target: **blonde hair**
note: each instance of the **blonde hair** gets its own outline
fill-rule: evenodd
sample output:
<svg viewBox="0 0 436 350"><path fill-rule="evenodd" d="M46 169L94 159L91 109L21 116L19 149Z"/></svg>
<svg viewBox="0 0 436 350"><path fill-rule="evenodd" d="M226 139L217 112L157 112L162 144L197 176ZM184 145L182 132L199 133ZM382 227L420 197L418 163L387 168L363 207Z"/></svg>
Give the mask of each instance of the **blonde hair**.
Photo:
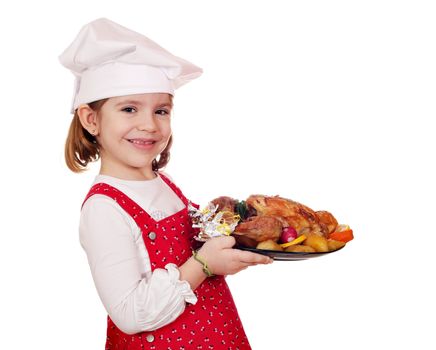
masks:
<svg viewBox="0 0 436 350"><path fill-rule="evenodd" d="M71 171L78 173L85 171L87 168L88 163L96 161L100 158L100 148L95 136L91 135L82 125L76 110L71 123L69 129L65 145L65 158L66 164ZM171 136L166 147L160 154L158 158L153 160L152 165L153 171L157 171L165 167L168 163L170 159L170 149L172 145L172 136ZM104 104L109 99L103 99L88 104L91 109L98 113Z"/></svg>

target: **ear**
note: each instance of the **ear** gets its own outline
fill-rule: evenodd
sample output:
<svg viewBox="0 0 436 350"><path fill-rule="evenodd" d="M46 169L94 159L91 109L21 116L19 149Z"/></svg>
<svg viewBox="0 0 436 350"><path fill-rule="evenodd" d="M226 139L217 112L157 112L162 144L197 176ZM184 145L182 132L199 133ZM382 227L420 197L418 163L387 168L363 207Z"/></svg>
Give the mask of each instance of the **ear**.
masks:
<svg viewBox="0 0 436 350"><path fill-rule="evenodd" d="M77 114L84 129L85 128L92 136L97 136L99 132L99 125L97 117L97 112L90 108L88 104L84 104L79 106L77 110Z"/></svg>

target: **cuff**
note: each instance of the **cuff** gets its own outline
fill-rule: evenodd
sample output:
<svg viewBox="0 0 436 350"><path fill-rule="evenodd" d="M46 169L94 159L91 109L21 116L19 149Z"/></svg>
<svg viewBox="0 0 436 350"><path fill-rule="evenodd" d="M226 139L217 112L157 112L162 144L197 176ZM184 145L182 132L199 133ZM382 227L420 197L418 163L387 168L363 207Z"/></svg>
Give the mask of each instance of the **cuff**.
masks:
<svg viewBox="0 0 436 350"><path fill-rule="evenodd" d="M180 273L176 264L170 263L165 266L165 268L168 272L168 274L172 283L175 284L176 288L180 294L181 294L185 301L186 302L192 304L196 304L197 300L197 298L187 281L181 281L180 278Z"/></svg>

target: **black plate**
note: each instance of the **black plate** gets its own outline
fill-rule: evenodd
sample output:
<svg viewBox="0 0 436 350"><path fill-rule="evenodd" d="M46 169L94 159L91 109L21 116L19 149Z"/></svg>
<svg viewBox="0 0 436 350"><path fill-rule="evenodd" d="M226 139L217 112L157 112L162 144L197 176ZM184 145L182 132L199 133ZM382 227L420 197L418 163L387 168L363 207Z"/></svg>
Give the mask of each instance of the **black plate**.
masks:
<svg viewBox="0 0 436 350"><path fill-rule="evenodd" d="M247 247L239 245L236 245L234 248L242 250L254 252L260 254L266 255L278 261L293 261L304 260L318 257L333 253L338 251L344 247L342 247L334 251L328 252L317 252L313 253L301 252L289 252L270 250L266 250Z"/></svg>

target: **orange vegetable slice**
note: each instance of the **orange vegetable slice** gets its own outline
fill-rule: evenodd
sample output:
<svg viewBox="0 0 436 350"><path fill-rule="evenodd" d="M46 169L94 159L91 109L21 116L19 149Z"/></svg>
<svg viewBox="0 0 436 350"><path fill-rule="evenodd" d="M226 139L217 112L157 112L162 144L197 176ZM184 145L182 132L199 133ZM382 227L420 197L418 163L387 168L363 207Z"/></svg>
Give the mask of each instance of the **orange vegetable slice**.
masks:
<svg viewBox="0 0 436 350"><path fill-rule="evenodd" d="M329 238L337 241L348 242L354 239L353 232L353 230L349 228L341 231L336 231L330 234L329 237Z"/></svg>
<svg viewBox="0 0 436 350"><path fill-rule="evenodd" d="M279 245L283 248L286 248L293 245L296 245L302 242L306 239L306 236L303 234L298 237L290 242L282 244Z"/></svg>

